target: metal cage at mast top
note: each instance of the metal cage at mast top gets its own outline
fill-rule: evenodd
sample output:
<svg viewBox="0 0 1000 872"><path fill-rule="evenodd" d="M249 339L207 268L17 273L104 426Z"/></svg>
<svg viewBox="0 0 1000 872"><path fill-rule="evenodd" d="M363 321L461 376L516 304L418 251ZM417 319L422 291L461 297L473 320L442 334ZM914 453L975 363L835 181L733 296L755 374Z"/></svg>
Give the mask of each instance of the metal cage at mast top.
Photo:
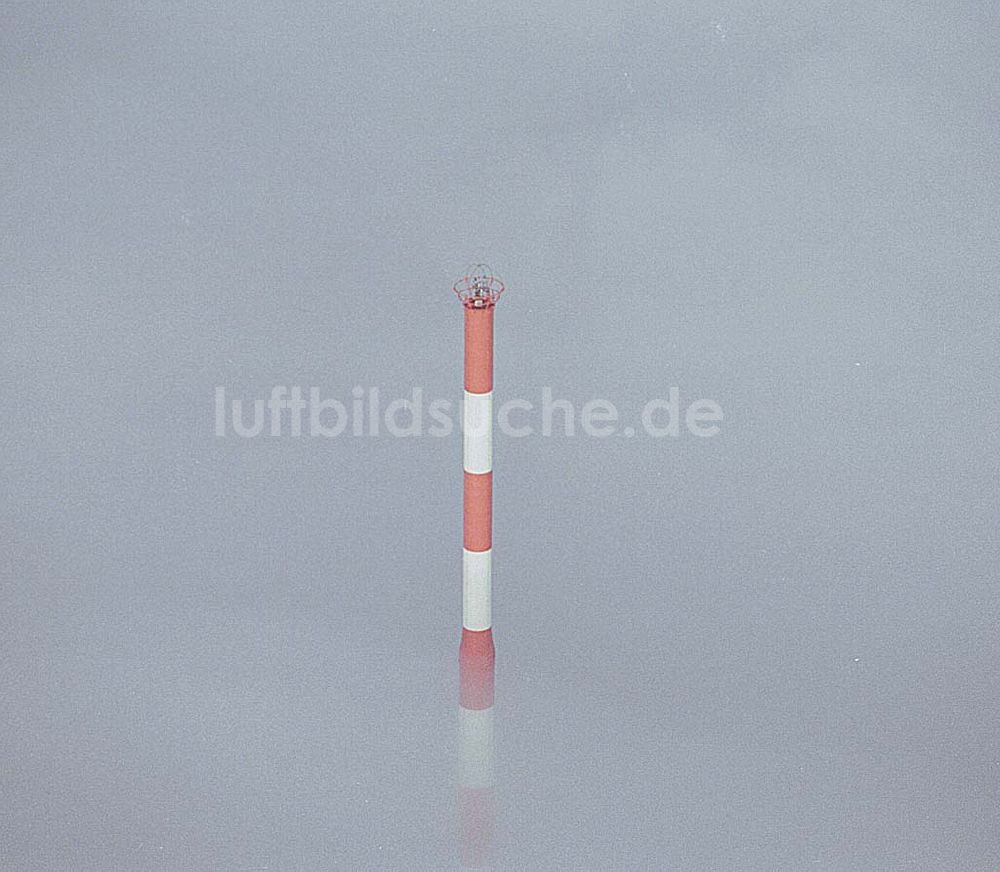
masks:
<svg viewBox="0 0 1000 872"><path fill-rule="evenodd" d="M495 275L487 264L476 264L469 268L465 275L454 284L453 289L465 307L474 309L489 308L495 305L504 290L504 283Z"/></svg>

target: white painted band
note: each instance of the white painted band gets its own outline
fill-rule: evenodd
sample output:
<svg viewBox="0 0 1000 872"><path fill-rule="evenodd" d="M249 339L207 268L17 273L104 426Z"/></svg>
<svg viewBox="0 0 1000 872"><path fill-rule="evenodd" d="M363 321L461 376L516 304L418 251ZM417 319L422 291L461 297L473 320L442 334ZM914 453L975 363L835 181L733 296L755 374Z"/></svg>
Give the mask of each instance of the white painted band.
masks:
<svg viewBox="0 0 1000 872"><path fill-rule="evenodd" d="M476 788L488 788L494 785L494 716L492 707L484 710L475 710L460 708L460 767L459 782L461 787Z"/></svg>
<svg viewBox="0 0 1000 872"><path fill-rule="evenodd" d="M492 392L477 394L466 391L464 395L463 412L464 450L464 470L471 473L480 474L492 471Z"/></svg>
<svg viewBox="0 0 1000 872"><path fill-rule="evenodd" d="M480 552L474 552L463 549L463 626L467 629L477 631L488 630L492 626L491 613L491 550Z"/></svg>

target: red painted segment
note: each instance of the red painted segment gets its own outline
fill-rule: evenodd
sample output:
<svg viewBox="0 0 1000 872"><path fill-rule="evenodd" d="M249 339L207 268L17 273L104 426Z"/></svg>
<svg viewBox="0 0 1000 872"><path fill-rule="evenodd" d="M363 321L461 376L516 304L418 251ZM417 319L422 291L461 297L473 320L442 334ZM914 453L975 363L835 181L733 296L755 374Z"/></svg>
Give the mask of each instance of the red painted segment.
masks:
<svg viewBox="0 0 1000 872"><path fill-rule="evenodd" d="M493 390L493 306L478 308L465 306L465 390L474 393L486 393Z"/></svg>
<svg viewBox="0 0 1000 872"><path fill-rule="evenodd" d="M473 710L483 710L492 707L494 703L495 655L491 629L476 631L463 628L459 654L460 704L462 708Z"/></svg>
<svg viewBox="0 0 1000 872"><path fill-rule="evenodd" d="M464 509L463 513L464 531L464 548L469 551L482 552L492 548L492 472L478 474L466 472L464 474Z"/></svg>

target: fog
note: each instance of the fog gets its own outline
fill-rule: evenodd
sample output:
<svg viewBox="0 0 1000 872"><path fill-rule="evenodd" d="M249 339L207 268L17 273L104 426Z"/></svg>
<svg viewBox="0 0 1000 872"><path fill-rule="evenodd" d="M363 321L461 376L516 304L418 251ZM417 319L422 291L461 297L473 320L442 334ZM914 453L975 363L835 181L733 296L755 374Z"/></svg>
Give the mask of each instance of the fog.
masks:
<svg viewBox="0 0 1000 872"><path fill-rule="evenodd" d="M299 4L164 2L8 4L0 14L0 317L0 581L2 865L21 870L459 869L457 652L461 622L461 436L216 435L216 388L250 406L282 384L352 403L353 391L459 400L462 386L462 310L449 288L472 260L489 260L508 286L496 310L495 400L609 400L636 436L497 435L494 453L495 816L490 849L495 870L988 870L1000 863L996 822L998 481L1000 16L987 3L741 2ZM682 408L704 397L724 411L718 435L653 438L638 426L642 406L677 387Z"/></svg>

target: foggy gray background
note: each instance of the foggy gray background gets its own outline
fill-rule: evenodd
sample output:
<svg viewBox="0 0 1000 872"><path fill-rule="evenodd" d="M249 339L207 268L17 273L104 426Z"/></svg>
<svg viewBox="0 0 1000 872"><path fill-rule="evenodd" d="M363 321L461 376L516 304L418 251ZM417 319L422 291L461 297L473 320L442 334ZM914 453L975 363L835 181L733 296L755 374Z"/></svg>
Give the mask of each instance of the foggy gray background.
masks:
<svg viewBox="0 0 1000 872"><path fill-rule="evenodd" d="M495 444L495 594L497 761L495 868L514 870L984 870L998 868L998 365L1000 16L990 2L746 2L283 4L151 2L6 4L0 14L0 317L0 693L0 865L9 870L438 870L458 867L456 724L461 561L461 439L214 437L214 387L251 400L277 384L313 386L345 401L356 384L395 396L460 397L462 315L449 286L474 259L490 260L510 287L496 311L496 398L608 398L631 420L649 397L714 398L726 412L717 438L503 438Z"/></svg>

